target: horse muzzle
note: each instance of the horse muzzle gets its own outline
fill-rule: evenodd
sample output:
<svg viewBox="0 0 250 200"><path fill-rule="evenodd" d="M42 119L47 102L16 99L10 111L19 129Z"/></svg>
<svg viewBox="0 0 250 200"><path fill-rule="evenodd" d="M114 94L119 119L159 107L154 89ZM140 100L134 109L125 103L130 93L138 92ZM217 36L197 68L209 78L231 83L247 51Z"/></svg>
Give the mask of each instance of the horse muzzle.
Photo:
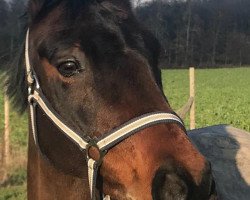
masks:
<svg viewBox="0 0 250 200"><path fill-rule="evenodd" d="M199 184L196 184L190 174L184 169L176 165L174 166L172 164L161 167L158 169L153 180L152 187L152 194L153 200L218 200L215 184L211 171L211 167L209 163L206 163L204 170L201 173L201 180Z"/></svg>

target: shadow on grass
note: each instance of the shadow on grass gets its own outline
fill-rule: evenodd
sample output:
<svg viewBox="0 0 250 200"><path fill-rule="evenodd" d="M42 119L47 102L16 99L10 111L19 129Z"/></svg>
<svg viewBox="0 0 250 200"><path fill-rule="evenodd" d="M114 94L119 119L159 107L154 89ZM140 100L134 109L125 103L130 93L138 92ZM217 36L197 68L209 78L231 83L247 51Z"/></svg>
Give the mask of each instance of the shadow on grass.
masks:
<svg viewBox="0 0 250 200"><path fill-rule="evenodd" d="M12 173L8 175L6 180L2 183L1 183L0 187L18 186L25 184L27 179L27 174L25 169L18 169L16 170Z"/></svg>
<svg viewBox="0 0 250 200"><path fill-rule="evenodd" d="M7 179L2 183L0 185L0 200L25 200L27 199L26 188L26 179L27 181L26 169L24 168L20 168L7 175Z"/></svg>

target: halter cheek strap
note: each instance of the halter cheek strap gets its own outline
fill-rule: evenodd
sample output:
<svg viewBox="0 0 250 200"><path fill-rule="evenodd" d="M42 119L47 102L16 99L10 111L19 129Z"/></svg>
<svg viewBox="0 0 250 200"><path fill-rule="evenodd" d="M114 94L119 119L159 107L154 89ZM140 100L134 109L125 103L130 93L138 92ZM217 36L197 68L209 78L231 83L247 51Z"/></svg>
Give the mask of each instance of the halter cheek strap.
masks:
<svg viewBox="0 0 250 200"><path fill-rule="evenodd" d="M95 194L96 182L99 168L108 150L132 135L146 128L157 124L164 123L176 123L180 125L185 130L182 120L176 115L172 113L159 112L149 113L135 118L131 120L117 128L105 134L99 138L92 138L86 135L84 138L80 137L79 134L66 125L63 120L60 116L52 107L46 98L43 94L41 89L37 78L33 72L34 69L30 66L29 51L29 31L27 31L25 50L26 70L27 76L27 80L29 87L29 94L28 99L30 107L30 111L31 123L34 140L36 145L39 146L39 141L37 140L36 119L36 111L35 107L39 106L43 111L58 128L71 140L82 150L86 150L86 160L88 167L88 176L91 199L94 200L95 198ZM89 153L90 148L95 148L99 152L99 156L98 160L92 159ZM107 195L105 198L107 200L111 198Z"/></svg>

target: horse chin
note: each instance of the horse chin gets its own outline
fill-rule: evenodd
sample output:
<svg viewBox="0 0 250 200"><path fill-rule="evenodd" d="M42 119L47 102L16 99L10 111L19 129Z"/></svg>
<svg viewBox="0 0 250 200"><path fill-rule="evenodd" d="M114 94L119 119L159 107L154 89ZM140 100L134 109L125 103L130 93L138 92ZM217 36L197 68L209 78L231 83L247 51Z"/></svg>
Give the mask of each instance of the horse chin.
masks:
<svg viewBox="0 0 250 200"><path fill-rule="evenodd" d="M126 200L137 200L137 197L136 199L133 195L129 194L125 194L127 195L125 196Z"/></svg>
<svg viewBox="0 0 250 200"><path fill-rule="evenodd" d="M117 192L114 196L114 197L106 196L107 197L103 199L106 200L106 199L109 200L109 199L116 200L136 200L143 199L143 200L145 199L141 197L139 198L138 198L133 195L132 195L129 193L124 194L122 193Z"/></svg>

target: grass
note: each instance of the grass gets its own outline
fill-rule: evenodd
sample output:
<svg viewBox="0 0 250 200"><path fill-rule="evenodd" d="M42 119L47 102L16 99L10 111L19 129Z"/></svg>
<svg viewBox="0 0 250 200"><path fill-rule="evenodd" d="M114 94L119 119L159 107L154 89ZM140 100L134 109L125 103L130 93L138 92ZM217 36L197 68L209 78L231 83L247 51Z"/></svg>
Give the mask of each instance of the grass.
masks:
<svg viewBox="0 0 250 200"><path fill-rule="evenodd" d="M250 132L250 77L250 68L235 68L233 69L226 69L196 70L196 124L197 128L218 124L230 124L233 126ZM189 75L188 70L164 70L162 77L163 77L164 91L167 96L172 107L177 110L185 104L189 97ZM188 124L188 120L186 120L187 126Z"/></svg>
<svg viewBox="0 0 250 200"><path fill-rule="evenodd" d="M21 186L16 186L0 188L0 200L25 200L27 199L26 194L26 186L24 185L19 185Z"/></svg>
<svg viewBox="0 0 250 200"><path fill-rule="evenodd" d="M250 132L250 68L236 68L234 69L222 69L200 70L196 70L196 122L197 128L207 126L218 124L231 124L235 127L243 129ZM10 169L10 175L5 187L0 188L0 200L21 200L26 199L26 176L25 165L27 146L27 115L20 116L12 110L11 115L11 146L13 158L13 162ZM185 104L189 97L189 81L188 70L163 70L163 76L164 91L172 107L177 110ZM0 94L0 135L3 131L3 96ZM188 120L186 120L186 124L188 125Z"/></svg>
<svg viewBox="0 0 250 200"><path fill-rule="evenodd" d="M10 117L10 125L11 135L10 139L11 145L11 153L12 157L8 174L8 180L4 183L5 187L0 187L0 200L22 200L26 199L26 164L27 158L26 154L27 150L27 137L28 127L27 116L25 113L22 117L11 108ZM0 138L4 130L4 98L1 92L0 95ZM1 144L1 138L0 141Z"/></svg>
<svg viewBox="0 0 250 200"><path fill-rule="evenodd" d="M0 188L0 199L3 200L25 200L27 195L26 194L26 181L27 177L26 174L26 170L23 166L23 168L16 169L15 171L11 172L7 181L5 184L5 187Z"/></svg>

